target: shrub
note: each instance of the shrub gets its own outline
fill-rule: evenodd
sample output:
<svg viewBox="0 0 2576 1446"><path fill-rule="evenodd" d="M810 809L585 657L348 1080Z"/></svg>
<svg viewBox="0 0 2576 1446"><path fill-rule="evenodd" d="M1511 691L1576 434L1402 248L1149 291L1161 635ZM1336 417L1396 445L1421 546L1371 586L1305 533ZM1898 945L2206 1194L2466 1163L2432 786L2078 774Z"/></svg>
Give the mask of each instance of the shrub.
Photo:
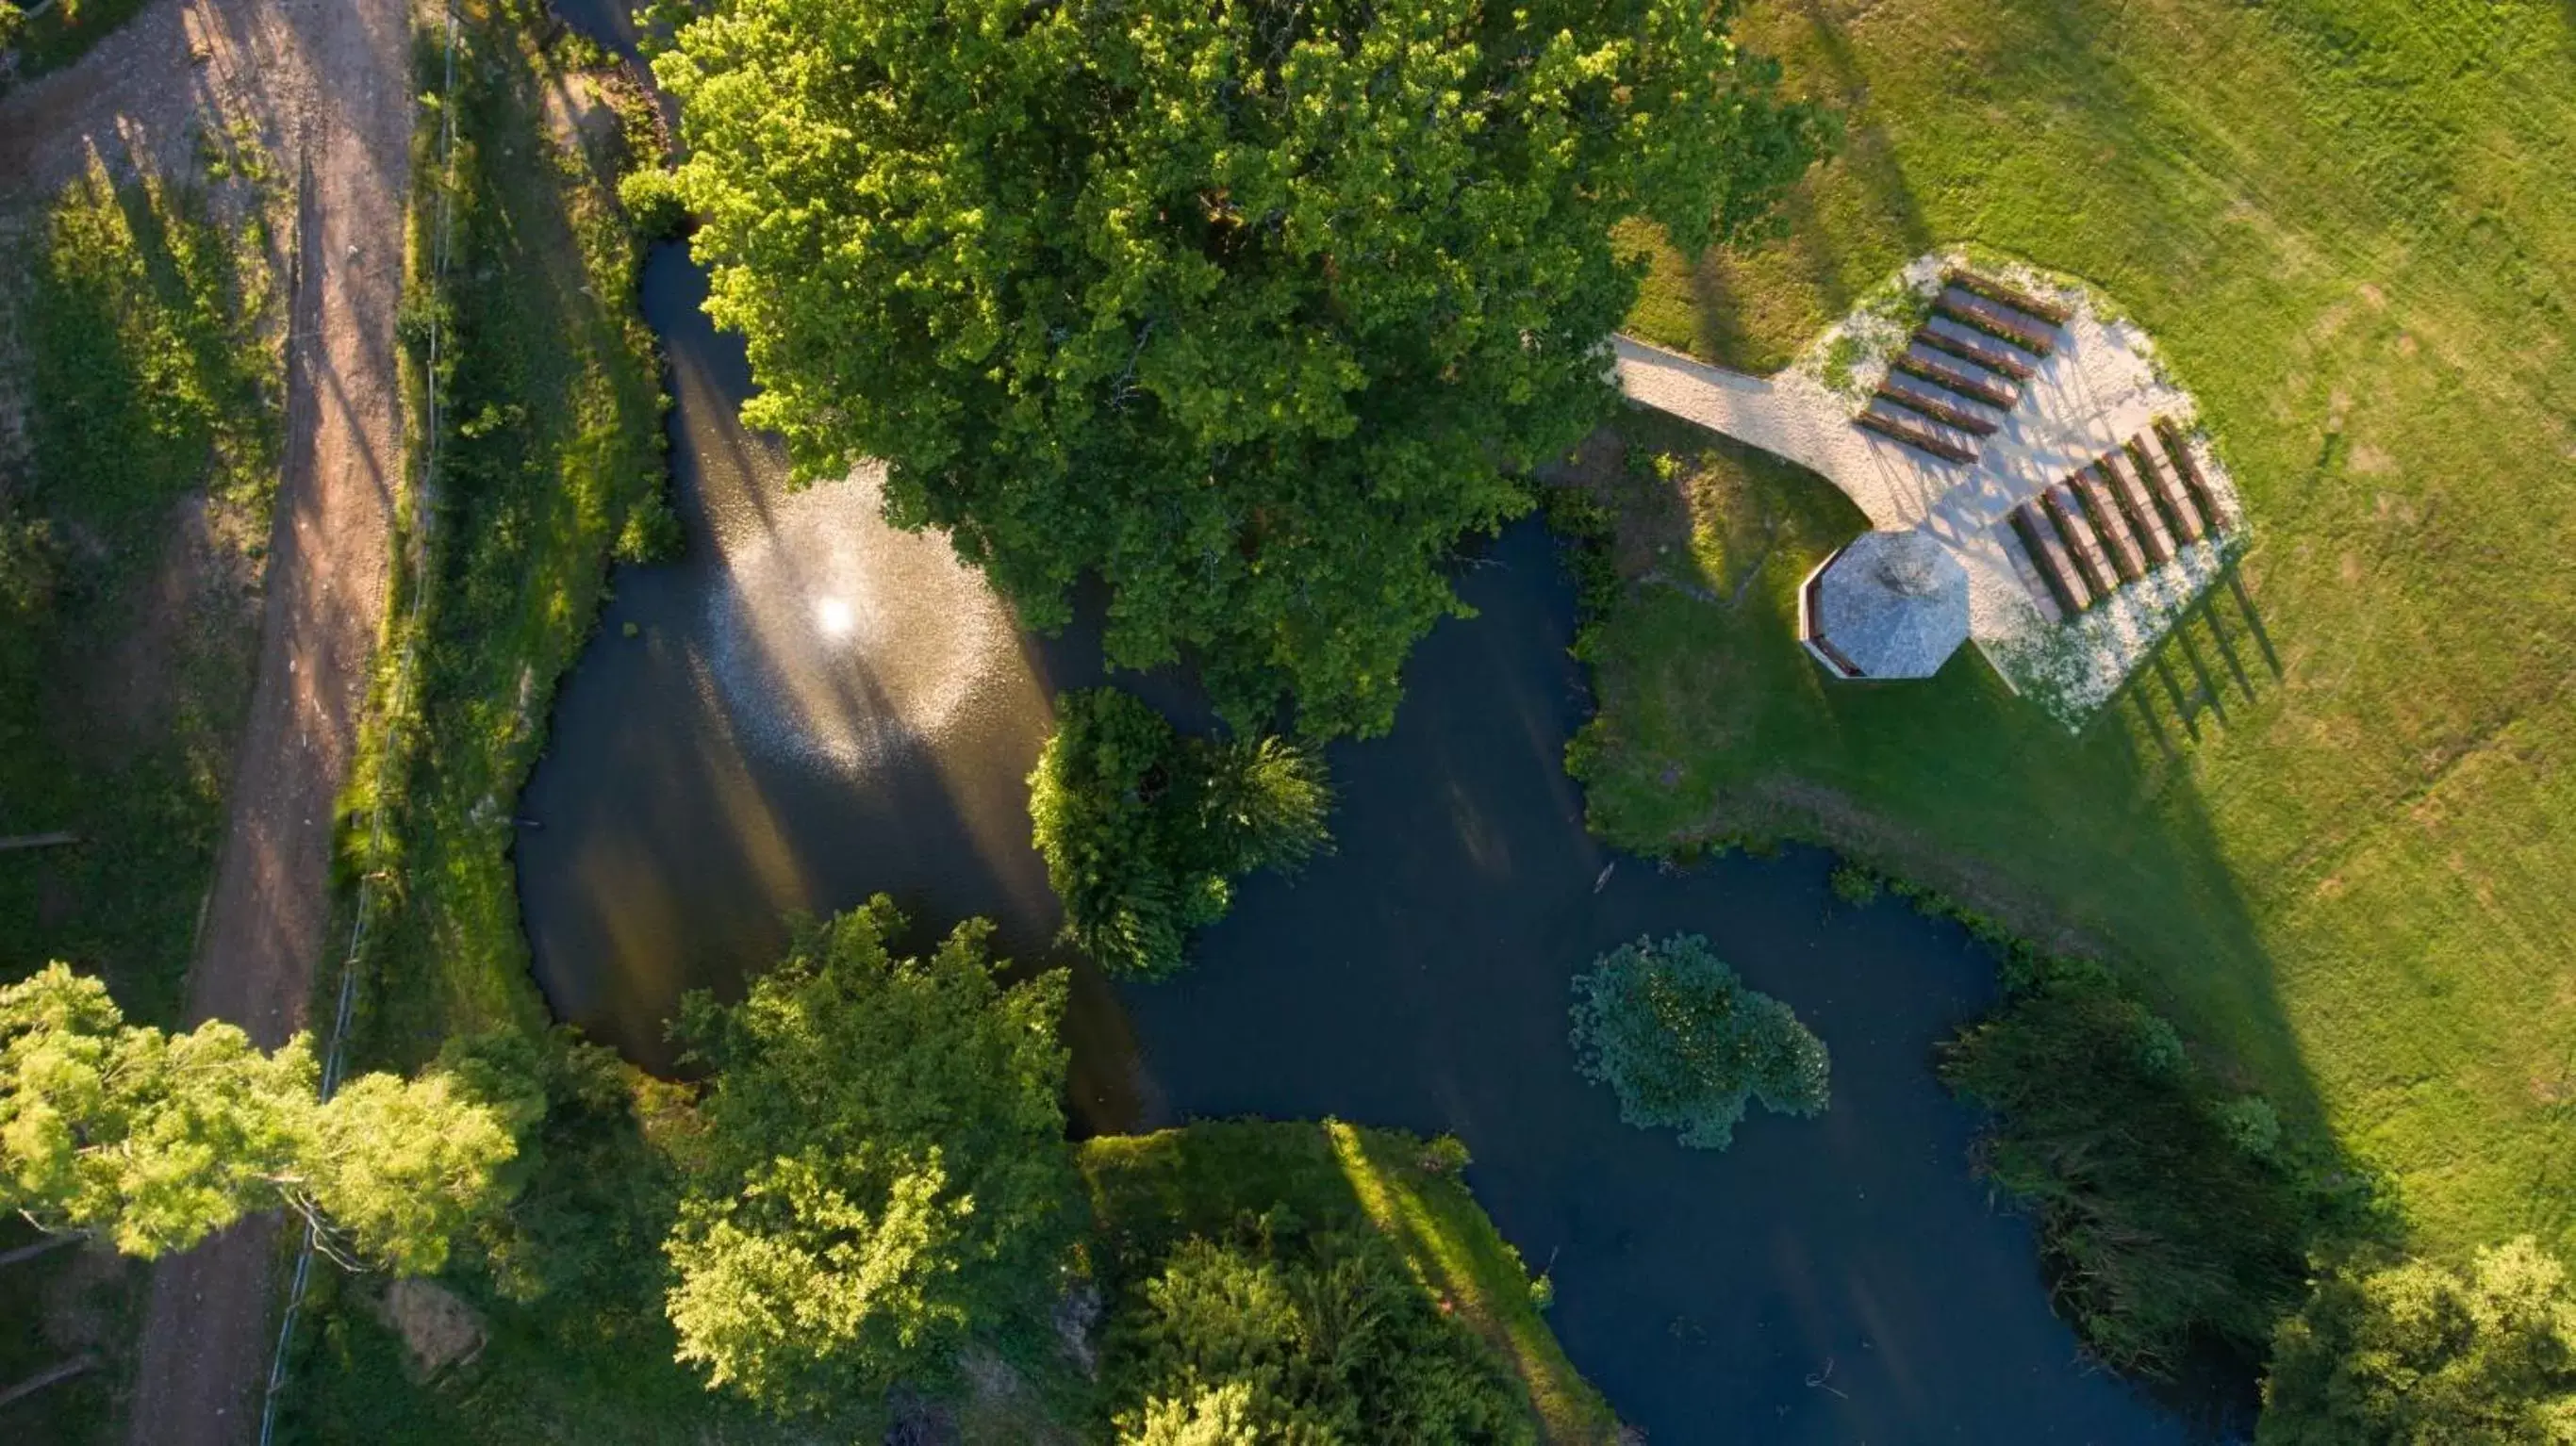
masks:
<svg viewBox="0 0 2576 1446"><path fill-rule="evenodd" d="M2194 1064L2170 1023L2120 993L2100 974L2040 972L2037 987L1944 1046L1940 1072L1951 1087L1995 1113L1980 1150L1981 1169L2036 1210L2056 1300L2098 1356L2119 1371L2169 1377L2194 1347L2214 1345L2247 1360L2258 1360L2276 1322L2299 1303L2308 1251L2327 1228L2338 1199L2283 1145L2278 1118L2265 1101L2225 1093Z"/></svg>
<svg viewBox="0 0 2576 1446"><path fill-rule="evenodd" d="M1883 886L1878 876L1865 868L1849 864L1839 864L1830 873L1829 886L1835 897L1847 905L1862 907L1874 902L1881 894Z"/></svg>
<svg viewBox="0 0 2576 1446"><path fill-rule="evenodd" d="M1582 1075L1611 1085L1619 1097L1622 1120L1642 1128L1677 1127L1683 1145L1725 1149L1750 1099L1777 1113L1812 1117L1828 1104L1828 1055L1823 1043L1797 1020L1786 1003L1747 988L1699 935L1681 935L1657 943L1644 939L1603 955L1589 974L1576 980L1572 1035Z"/></svg>
<svg viewBox="0 0 2576 1446"><path fill-rule="evenodd" d="M627 173L618 181L618 195L635 235L646 241L660 241L680 236L690 220L674 174L658 166L644 166Z"/></svg>
<svg viewBox="0 0 2576 1446"><path fill-rule="evenodd" d="M1122 975L1157 978L1183 966L1188 933L1222 918L1231 904L1232 878L1262 868L1293 868L1325 846L1331 795L1318 754L1276 737L1224 742L1184 737L1148 705L1113 688L1072 692L1059 700L1059 725L1030 780L1035 840L1067 917L1066 934L1106 969Z"/></svg>
<svg viewBox="0 0 2576 1446"><path fill-rule="evenodd" d="M1531 1442L1534 1437L1527 1408L1493 1350L1431 1300L1382 1237L1367 1229L1307 1236L1283 1209L1221 1241L1196 1237L1177 1246L1160 1272L1141 1284L1113 1324L1106 1374L1121 1443L1386 1442Z"/></svg>
<svg viewBox="0 0 2576 1446"><path fill-rule="evenodd" d="M2576 1298L2568 1290L2564 1268L2526 1237L2480 1253L2466 1277L2423 1260L2334 1274L2321 1281L2307 1306L2279 1329L2256 1440L2263 1446L2463 1446L2576 1440Z"/></svg>

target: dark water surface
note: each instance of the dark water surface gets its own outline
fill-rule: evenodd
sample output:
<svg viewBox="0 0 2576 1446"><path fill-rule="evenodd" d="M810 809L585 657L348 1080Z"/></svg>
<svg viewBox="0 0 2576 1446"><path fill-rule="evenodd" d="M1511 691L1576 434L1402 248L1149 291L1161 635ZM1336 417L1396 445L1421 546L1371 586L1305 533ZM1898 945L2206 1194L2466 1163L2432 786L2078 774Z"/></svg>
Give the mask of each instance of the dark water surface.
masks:
<svg viewBox="0 0 2576 1446"><path fill-rule="evenodd" d="M1293 880L1253 879L1177 981L1116 988L1079 969L1072 1019L1077 1121L1094 1132L1237 1114L1348 1120L1460 1135L1476 1158L1467 1178L1507 1238L1558 1283L1552 1324L1578 1367L1658 1446L1724 1442L2166 1443L2183 1437L2179 1422L2076 1361L2073 1335L2048 1313L2031 1235L1967 1173L1973 1119L1932 1077L1932 1046L1993 999L1993 959L1957 930L1889 902L1854 911L1833 903L1823 854L1727 860L1681 876L1606 851L1587 835L1561 749L1590 706L1569 646L1573 600L1543 531L1523 525L1462 571L1459 589L1483 616L1443 625L1416 653L1395 734L1333 749L1338 851ZM732 411L750 384L740 348L698 312L705 281L676 247L650 260L644 302L673 367L673 461L690 554L677 564L620 569L603 626L560 695L547 756L525 794L519 877L539 982L558 1013L644 1062L669 1062L661 1025L685 987L728 989L779 951L786 910L826 911L892 891L928 935L972 913L996 918L1007 953L1044 959L1058 917L1028 840L1025 783L1056 689L1097 679L1090 639L1031 644L939 540L887 533L864 480L789 494L772 450L741 432ZM1610 1092L1576 1076L1566 1035L1571 976L1617 941L1678 931L1704 932L1754 986L1785 998L1833 1051L1833 1106L1815 1121L1753 1115L1724 1154L1621 1126ZM1188 700L1168 679L1145 690L1178 711Z"/></svg>

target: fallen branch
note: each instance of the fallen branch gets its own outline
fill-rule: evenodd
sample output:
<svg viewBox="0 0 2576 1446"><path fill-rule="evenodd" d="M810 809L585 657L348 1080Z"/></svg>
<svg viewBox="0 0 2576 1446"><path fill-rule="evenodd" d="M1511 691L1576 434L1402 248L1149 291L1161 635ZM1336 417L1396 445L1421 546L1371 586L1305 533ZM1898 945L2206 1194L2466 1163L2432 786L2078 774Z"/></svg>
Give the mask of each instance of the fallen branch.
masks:
<svg viewBox="0 0 2576 1446"><path fill-rule="evenodd" d="M81 841L77 834L66 831L0 837L0 852L75 844Z"/></svg>
<svg viewBox="0 0 2576 1446"><path fill-rule="evenodd" d="M0 1391L0 1407L4 1407L39 1390L94 1368L97 1363L95 1356L82 1355L49 1368Z"/></svg>

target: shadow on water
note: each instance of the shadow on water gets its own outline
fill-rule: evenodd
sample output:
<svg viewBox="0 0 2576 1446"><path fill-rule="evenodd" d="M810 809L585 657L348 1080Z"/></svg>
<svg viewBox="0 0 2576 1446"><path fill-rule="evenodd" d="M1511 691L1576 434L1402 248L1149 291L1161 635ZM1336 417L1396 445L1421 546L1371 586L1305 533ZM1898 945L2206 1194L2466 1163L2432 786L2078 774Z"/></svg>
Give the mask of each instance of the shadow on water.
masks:
<svg viewBox="0 0 2576 1446"><path fill-rule="evenodd" d="M1834 907L1822 853L1728 860L1684 876L1608 852L1589 836L1561 752L1590 705L1570 646L1573 600L1544 531L1524 524L1460 574L1480 618L1443 624L1415 655L1400 725L1388 739L1335 747L1338 851L1294 879L1253 879L1185 976L1157 987L1112 987L1079 966L1072 1018L1077 1126L1095 1132L1246 1113L1457 1132L1477 1157L1469 1180L1505 1235L1558 1281L1552 1323L1576 1363L1654 1442L2177 1441L2181 1424L2079 1362L2072 1333L2049 1314L2031 1233L1967 1173L1974 1119L1932 1077L1933 1044L1992 1003L1994 961L1956 929L1891 905ZM622 569L601 629L559 696L549 753L526 789L518 866L536 973L557 1013L649 1065L669 1066L662 1025L685 988L731 989L781 949L787 910L827 911L891 891L928 935L969 914L990 915L1013 958L1054 961L1055 907L1027 839L1026 782L1054 691L1098 679L1096 633L1037 643L970 619L980 603L915 540L869 529L863 483L786 493L774 450L740 431L732 410L750 383L739 338L717 336L698 308L706 283L676 247L648 264L644 306L672 361L674 465L691 552L678 563ZM1754 985L1787 999L1834 1050L1834 1107L1815 1122L1755 1117L1722 1155L1621 1126L1611 1095L1575 1076L1566 1031L1572 973L1612 943L1682 930L1705 932ZM1142 690L1176 714L1197 709L1174 679L1149 678Z"/></svg>

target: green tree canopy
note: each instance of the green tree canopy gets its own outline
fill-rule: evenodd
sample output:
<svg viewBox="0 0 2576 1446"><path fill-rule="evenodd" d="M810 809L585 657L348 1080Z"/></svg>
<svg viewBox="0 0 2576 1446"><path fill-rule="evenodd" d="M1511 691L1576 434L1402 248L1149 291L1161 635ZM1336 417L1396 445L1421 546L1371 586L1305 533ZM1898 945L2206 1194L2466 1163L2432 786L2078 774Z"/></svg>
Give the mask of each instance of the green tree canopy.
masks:
<svg viewBox="0 0 2576 1446"><path fill-rule="evenodd" d="M2359 1228L2359 1216L2338 1224L2345 1205L2284 1147L2277 1117L2261 1098L2227 1094L2194 1065L2170 1024L2089 971L2069 968L1965 1031L1943 1049L1944 1081L1993 1113L1979 1156L1984 1170L2036 1211L2056 1297L2095 1354L2119 1371L2151 1376L2171 1375L2194 1347L2219 1346L2258 1360L2274 1326L2302 1297L2307 1253L2327 1229Z"/></svg>
<svg viewBox="0 0 2576 1446"><path fill-rule="evenodd" d="M684 1003L681 1032L714 1073L668 1252L679 1276L666 1301L684 1359L707 1366L711 1383L786 1410L880 1393L897 1381L940 1376L964 1340L1041 1314L1055 1294L1063 1251L1075 1229L1074 1180L1059 1101L1068 1057L1056 1037L1066 989L1060 971L1003 988L985 946L990 925L970 920L926 958L896 958L887 947L904 920L882 895L862 908L800 932L788 956L733 1006L696 993Z"/></svg>
<svg viewBox="0 0 2576 1446"><path fill-rule="evenodd" d="M1261 1446L1281 1442L1378 1446L1526 1442L1534 1439L1529 1403L1490 1348L1456 1320L1443 1315L1385 1241L1367 1229L1308 1236L1277 1214L1227 1241L1194 1238L1180 1244L1113 1321L1107 1373L1121 1441L1131 1446Z"/></svg>
<svg viewBox="0 0 2576 1446"><path fill-rule="evenodd" d="M1189 932L1222 919L1232 903L1232 879L1263 868L1294 868L1326 843L1331 792L1317 751L1275 737L1222 741L1185 737L1149 705L1112 687L1068 693L1058 700L1058 723L1030 779L1034 839L1067 917L1067 934L1105 969L1124 975L1156 978L1182 968Z"/></svg>
<svg viewBox="0 0 2576 1446"><path fill-rule="evenodd" d="M1815 152L1817 117L1770 98L1777 67L1734 49L1722 0L1412 0L1134 0L1114 6L1004 0L710 0L655 67L681 105L687 156L677 175L714 282L709 312L746 335L760 392L745 417L784 434L800 476L837 477L863 457L885 458L890 518L945 527L1037 627L1066 620L1068 585L1093 570L1111 589L1106 646L1114 664L1142 669L1191 651L1226 716L1247 731L1292 697L1307 732L1382 731L1392 720L1405 653L1437 619L1462 610L1438 569L1458 538L1526 511L1531 499L1512 473L1570 448L1613 404L1602 342L1633 302L1637 269L1613 255L1610 227L1639 213L1663 222L1686 252L1746 225Z"/></svg>
<svg viewBox="0 0 2576 1446"><path fill-rule="evenodd" d="M1828 1056L1824 1045L1798 1021L1785 1003L1745 987L1732 969L1713 954L1702 936L1678 935L1658 943L1645 938L1601 956L1590 973L1575 980L1572 1038L1584 1076L1611 1084L1620 1101L1622 1120L1643 1128L1676 1127L1685 1146L1725 1149L1750 1100L1778 1113L1812 1117L1828 1104Z"/></svg>
<svg viewBox="0 0 2576 1446"><path fill-rule="evenodd" d="M2308 1305L2278 1331L2257 1434L2259 1446L2536 1446L2576 1442L2576 1306L2562 1265L2525 1237L2480 1253L2466 1275L2423 1261L2332 1274L2320 1281Z"/></svg>
<svg viewBox="0 0 2576 1446"><path fill-rule="evenodd" d="M512 1112L445 1070L410 1081L375 1073L348 1081L327 1104L316 1098L317 1070L305 1036L265 1054L236 1026L213 1020L184 1035L127 1025L103 984L58 963L0 992L0 1206L19 1210L43 1227L98 1232L126 1253L147 1257L186 1248L251 1211L290 1207L323 1225L330 1238L406 1273L433 1272L445 1264L452 1235L499 1200L498 1171L516 1152Z"/></svg>

